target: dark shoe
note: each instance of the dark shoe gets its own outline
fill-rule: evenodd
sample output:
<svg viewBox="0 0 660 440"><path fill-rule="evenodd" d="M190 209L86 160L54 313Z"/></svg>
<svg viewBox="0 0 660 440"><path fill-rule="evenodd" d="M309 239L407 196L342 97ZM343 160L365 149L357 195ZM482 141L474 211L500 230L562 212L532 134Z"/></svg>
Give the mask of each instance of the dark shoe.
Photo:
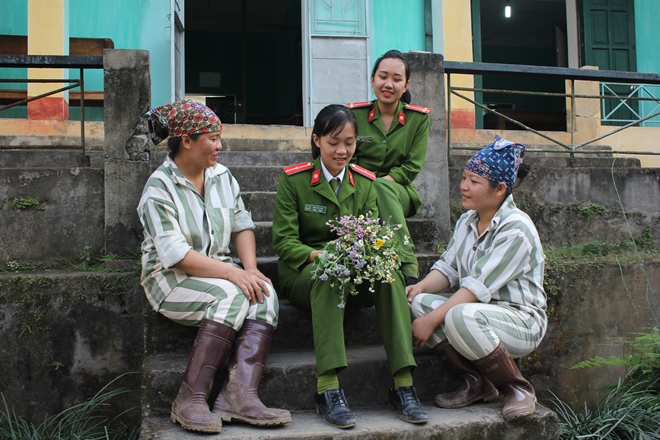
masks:
<svg viewBox="0 0 660 440"><path fill-rule="evenodd" d="M419 281L420 280L416 277L411 276L409 275L403 274L406 287L412 285L417 284Z"/></svg>
<svg viewBox="0 0 660 440"><path fill-rule="evenodd" d="M171 422L180 424L184 429L209 433L219 433L222 429L222 421L220 417L210 411L207 400L217 368L225 362L231 350L233 342L236 336L236 331L230 327L204 318L198 332L189 359L183 381L180 387L178 395L172 405L171 412Z"/></svg>
<svg viewBox="0 0 660 440"><path fill-rule="evenodd" d="M415 424L422 424L428 422L429 416L421 404L417 396L415 388L412 386L398 387L396 390L392 387L389 392L388 395L390 409L399 411L399 417L404 421Z"/></svg>
<svg viewBox="0 0 660 440"><path fill-rule="evenodd" d="M272 325L256 320L245 320L235 340L234 351L230 358L228 366L228 377L214 404L213 412L220 415L223 421L229 422L235 420L258 426L273 426L285 424L291 421L291 415L289 411L281 409L267 408L260 400L257 393L257 389L262 375L275 329Z"/></svg>
<svg viewBox="0 0 660 440"><path fill-rule="evenodd" d="M478 368L470 361L457 352L446 339L432 349L450 369L458 376L463 379L463 383L455 392L440 394L435 397L435 404L440 407L445 408L461 408L480 400L489 401L494 399L498 396L498 392L492 383L488 381Z"/></svg>
<svg viewBox="0 0 660 440"><path fill-rule="evenodd" d="M503 410L503 416L505 420L510 421L530 415L535 412L536 402L535 392L532 386L521 374L517 366L507 350L500 342L496 349L484 358L478 360L473 362L493 384L505 397L505 402Z"/></svg>
<svg viewBox="0 0 660 440"><path fill-rule="evenodd" d="M321 394L316 393L314 397L317 413L322 415L324 422L335 427L344 429L356 426L356 420L349 408L342 388L334 390L329 390Z"/></svg>

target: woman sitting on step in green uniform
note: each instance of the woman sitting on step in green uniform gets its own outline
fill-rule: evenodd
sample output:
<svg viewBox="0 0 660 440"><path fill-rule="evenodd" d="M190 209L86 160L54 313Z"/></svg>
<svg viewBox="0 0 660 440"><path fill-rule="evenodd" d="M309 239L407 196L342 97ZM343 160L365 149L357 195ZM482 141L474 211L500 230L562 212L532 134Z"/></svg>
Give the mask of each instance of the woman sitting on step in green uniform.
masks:
<svg viewBox="0 0 660 440"><path fill-rule="evenodd" d="M530 218L515 206L512 193L515 178L523 179L530 168L523 163L525 146L496 137L494 142L474 155L465 166L460 187L463 207L468 210L457 222L453 235L446 250L427 276L417 284L407 287L407 294L416 319L413 323L413 345L431 347L464 382L456 392L437 395L434 403L443 408L460 408L477 401L494 399L500 391L505 397L503 416L508 422L535 413L535 389L521 374L513 359L527 355L539 346L547 329L546 296L543 287L544 265L545 258L537 230ZM439 296L440 292L455 284L460 288L450 296Z"/></svg>
<svg viewBox="0 0 660 440"><path fill-rule="evenodd" d="M374 185L377 195L377 202L381 218L391 224L401 224L402 228L395 232L395 236L400 245L401 268L407 285L417 282L418 266L413 241L403 238L410 235L405 219L414 215L421 205L422 200L412 182L421 170L425 160L429 134L430 109L410 104L409 84L410 68L399 50L389 50L375 62L371 76L371 84L377 99L372 102L352 103L347 105L354 110L358 123L358 142L354 161L359 165L375 173L377 177Z"/></svg>
<svg viewBox="0 0 660 440"><path fill-rule="evenodd" d="M354 164L348 166L356 147L357 122L352 111L343 105L331 105L321 110L316 118L312 134L312 149L317 149L321 155L312 161L286 167L280 179L277 192L273 224L273 246L279 257L278 266L281 294L296 306L311 311L317 374L317 391L314 396L317 408L326 423L341 428L355 427L356 420L349 408L343 391L340 387L337 374L347 366L343 329L344 309L337 306L338 294L334 293L330 282L312 278L313 263L326 244L337 237L325 222L346 215L365 215L370 212L377 217L376 192L373 184L374 174ZM391 285L377 282L373 293L368 290L369 282L357 286L359 295L347 297L346 308L375 307L394 384L389 391L390 406L398 410L400 418L411 423L427 423L428 416L418 400L413 384L411 372L416 365L412 352L411 324L402 274L398 270L392 275L395 280ZM338 183L331 187L332 180Z"/></svg>
<svg viewBox="0 0 660 440"><path fill-rule="evenodd" d="M188 430L216 433L222 430L222 421L236 420L259 426L280 425L291 421L291 414L285 410L266 408L257 396L257 390L278 318L278 298L270 280L257 269L256 259L255 226L242 201L238 184L227 168L216 162L220 151L222 126L218 117L205 105L188 100L165 105L147 112L150 132L156 144L169 136L168 142L171 152L146 183L137 211L144 227L144 240L142 244L142 282L148 301L155 311L180 324L199 327L180 389L171 409L171 420ZM207 400L216 370L228 359L228 377L210 412ZM236 265L231 259L229 246L232 239L243 267Z"/></svg>

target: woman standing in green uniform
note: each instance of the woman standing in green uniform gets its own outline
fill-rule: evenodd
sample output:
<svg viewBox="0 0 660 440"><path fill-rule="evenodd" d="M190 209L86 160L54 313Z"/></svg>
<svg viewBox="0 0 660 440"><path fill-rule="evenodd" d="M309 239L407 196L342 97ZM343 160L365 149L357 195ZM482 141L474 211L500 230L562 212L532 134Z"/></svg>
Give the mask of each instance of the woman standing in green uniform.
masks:
<svg viewBox="0 0 660 440"><path fill-rule="evenodd" d="M356 164L348 165L356 149L357 122L352 111L343 105L332 105L321 110L316 118L312 136L312 149L318 149L320 156L312 161L286 167L280 179L276 199L273 227L273 246L279 256L278 269L282 294L294 305L312 312L313 330L317 372L317 392L314 397L318 411L326 423L341 428L355 427L356 421L347 404L343 390L339 386L337 373L347 367L343 330L344 308L337 307L338 296L334 293L330 282L312 278L313 262L328 242L337 238L325 222L346 215L378 215L374 185L375 175ZM412 369L416 366L412 352L411 326L402 273L395 271L393 284L376 284L375 292L370 292L368 283L356 286L360 294L347 298L346 307L355 308L375 306L394 384L389 393L390 407L398 410L400 418L411 423L426 423L428 416L418 400L412 381Z"/></svg>
<svg viewBox="0 0 660 440"><path fill-rule="evenodd" d="M375 62L371 77L371 83L377 99L371 102L352 103L347 105L354 110L358 123L358 143L355 155L357 164L375 173L377 177L375 184L379 211L382 219L390 224L401 224L402 228L395 233L400 245L401 268L407 285L416 283L418 275L418 264L415 254L414 245L411 240L405 240L405 236L410 236L405 219L414 215L420 207L422 201L412 182L421 170L425 159L429 133L430 109L410 104L409 83L410 69L399 50L389 50Z"/></svg>

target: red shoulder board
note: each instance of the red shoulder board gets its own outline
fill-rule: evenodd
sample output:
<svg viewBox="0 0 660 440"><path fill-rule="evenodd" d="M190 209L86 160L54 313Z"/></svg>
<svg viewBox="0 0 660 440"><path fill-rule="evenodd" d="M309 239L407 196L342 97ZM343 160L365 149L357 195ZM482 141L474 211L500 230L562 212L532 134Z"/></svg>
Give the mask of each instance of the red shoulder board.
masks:
<svg viewBox="0 0 660 440"><path fill-rule="evenodd" d="M407 104L403 107L406 109L416 111L427 114L431 113L431 109L427 107L419 106L417 105Z"/></svg>
<svg viewBox="0 0 660 440"><path fill-rule="evenodd" d="M313 163L311 162L304 162L297 164L288 166L283 168L283 171L289 176L293 175L300 172L313 168Z"/></svg>
<svg viewBox="0 0 660 440"><path fill-rule="evenodd" d="M372 105L372 102L354 102L356 103L352 103L346 104L347 107L352 109L355 108L359 108L368 107Z"/></svg>
<svg viewBox="0 0 660 440"><path fill-rule="evenodd" d="M371 180L376 180L376 175L375 173L364 168L356 164L351 164L350 167L351 169L359 174L363 175L363 176L368 178Z"/></svg>

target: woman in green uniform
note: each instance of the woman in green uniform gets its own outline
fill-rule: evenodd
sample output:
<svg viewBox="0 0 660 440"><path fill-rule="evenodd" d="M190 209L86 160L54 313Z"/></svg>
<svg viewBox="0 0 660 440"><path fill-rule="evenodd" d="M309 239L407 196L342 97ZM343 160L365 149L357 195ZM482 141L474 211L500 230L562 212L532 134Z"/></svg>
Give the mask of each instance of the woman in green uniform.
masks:
<svg viewBox="0 0 660 440"><path fill-rule="evenodd" d="M348 166L356 147L357 122L352 111L343 105L332 105L321 110L316 118L312 136L312 149L318 149L320 156L312 161L285 167L278 186L273 224L273 245L279 256L278 269L282 294L293 304L304 309L311 310L318 380L315 398L317 409L326 423L341 428L355 427L356 421L348 406L343 391L339 386L337 374L347 366L343 329L344 309L337 307L338 296L334 293L330 282L312 278L313 262L328 242L337 238L325 222L345 215L378 214L374 184L375 175L355 164ZM426 423L428 416L418 400L412 381L412 369L416 366L412 353L411 326L402 273L395 271L393 284L376 284L374 291L370 292L368 283L356 286L360 294L347 298L346 307L354 308L375 306L394 384L389 393L390 406L399 411L399 418L412 423Z"/></svg>
<svg viewBox="0 0 660 440"><path fill-rule="evenodd" d="M377 99L371 102L352 103L347 105L354 110L358 123L358 143L355 155L356 164L376 173L377 178L374 185L376 190L379 210L381 218L391 224L401 224L402 228L395 233L400 245L401 268L407 285L416 283L418 275L418 265L412 240L405 240L405 236L410 236L405 219L414 215L423 201L412 183L421 170L425 159L429 133L430 109L410 104L409 83L410 69L399 50L389 50L375 62L371 77L371 83Z"/></svg>

